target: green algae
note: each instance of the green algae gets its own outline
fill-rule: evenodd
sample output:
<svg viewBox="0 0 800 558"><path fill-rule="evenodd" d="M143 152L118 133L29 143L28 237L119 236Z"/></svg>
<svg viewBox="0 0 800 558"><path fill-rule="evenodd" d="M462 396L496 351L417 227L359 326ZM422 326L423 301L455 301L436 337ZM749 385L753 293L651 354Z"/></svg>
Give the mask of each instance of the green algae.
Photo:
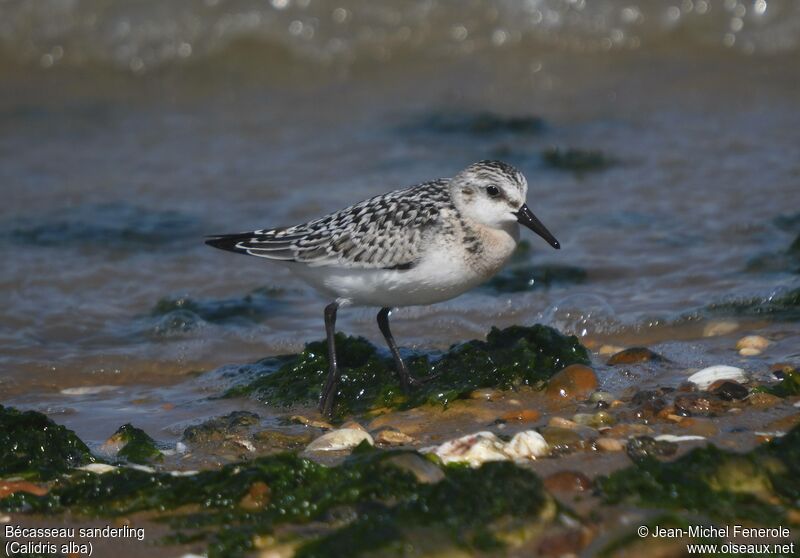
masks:
<svg viewBox="0 0 800 558"><path fill-rule="evenodd" d="M625 503L664 510L672 510L703 514L714 519L727 521L747 520L766 525L788 521L787 510L796 509L800 496L800 426L783 436L763 445L748 453L740 454L722 450L712 445L694 450L672 462L662 462L650 456L638 460L634 466L597 479L596 483L606 503L613 504Z"/></svg>
<svg viewBox="0 0 800 558"><path fill-rule="evenodd" d="M777 384L759 389L780 397L800 396L800 371L795 369L791 369L784 372L784 376Z"/></svg>
<svg viewBox="0 0 800 558"><path fill-rule="evenodd" d="M545 163L552 168L577 172L584 172L604 170L617 163L615 160L599 150L585 150L569 148L569 149L550 148L544 151L542 156Z"/></svg>
<svg viewBox="0 0 800 558"><path fill-rule="evenodd" d="M146 433L142 430L133 426L129 423L123 425L113 434L109 440L110 444L119 444L122 446L116 455L132 463L141 464L162 460L163 456L161 452L156 446L155 441Z"/></svg>
<svg viewBox="0 0 800 558"><path fill-rule="evenodd" d="M403 393L397 380L392 360L378 352L377 348L364 339L337 334L336 341L341 377L335 413L340 416L355 412L363 412L376 407L392 407L407 408L428 403L446 404L479 388L513 389L524 385L540 387L557 371L573 363L589 364L589 353L574 336L566 336L547 326L537 325L530 327L514 326L501 330L493 327L485 341L474 340L452 347L435 362L422 354L407 359L408 366L415 377L434 377L428 382L407 394ZM267 371L249 384L230 389L227 396L251 395L271 405L284 406L312 401L318 398L328 370L326 342L315 342L307 345L303 352L272 371Z"/></svg>
<svg viewBox="0 0 800 558"><path fill-rule="evenodd" d="M71 430L55 423L43 414L33 411L23 412L0 405L0 477L19 476L32 479L48 480L68 471L74 467L90 463L95 461L88 448Z"/></svg>
<svg viewBox="0 0 800 558"><path fill-rule="evenodd" d="M467 549L503 548L507 529L553 519L554 505L535 474L510 463L488 463L479 469L443 466L444 479L434 484L419 482L413 474L392 464L392 458L413 452L393 452L358 450L341 466L327 467L291 454L268 456L185 477L125 468L101 475L79 472L58 480L46 496L17 493L0 501L0 509L15 511L22 509L43 514L71 513L86 516L118 516L146 510L160 510L162 519L173 527L172 542L205 541L210 557L234 558L254 549L255 538L273 535L277 526L316 524L316 535L293 539L299 557L361 556L385 549L409 548L417 544L414 535L420 528L435 532L442 544ZM254 485L269 487L259 509L241 504Z"/></svg>

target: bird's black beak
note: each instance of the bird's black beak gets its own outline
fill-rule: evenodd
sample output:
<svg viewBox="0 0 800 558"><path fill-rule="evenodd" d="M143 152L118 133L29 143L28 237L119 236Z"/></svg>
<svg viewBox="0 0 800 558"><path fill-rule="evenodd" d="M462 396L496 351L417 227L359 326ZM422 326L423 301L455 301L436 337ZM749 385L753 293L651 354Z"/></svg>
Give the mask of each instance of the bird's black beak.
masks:
<svg viewBox="0 0 800 558"><path fill-rule="evenodd" d="M560 249L560 244L558 241L538 219L531 211L526 204L523 204L521 208L514 214L517 218L518 222L531 230L540 236L550 244L554 249Z"/></svg>

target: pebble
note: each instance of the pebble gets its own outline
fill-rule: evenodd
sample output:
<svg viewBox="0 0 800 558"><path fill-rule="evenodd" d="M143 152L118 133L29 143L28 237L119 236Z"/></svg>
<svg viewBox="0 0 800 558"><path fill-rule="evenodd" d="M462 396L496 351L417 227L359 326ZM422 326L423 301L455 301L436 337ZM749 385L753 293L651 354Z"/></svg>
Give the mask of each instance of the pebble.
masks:
<svg viewBox="0 0 800 558"><path fill-rule="evenodd" d="M500 419L509 422L519 421L520 422L536 422L541 416L539 411L534 409L521 409L519 410L513 410L506 413L501 416Z"/></svg>
<svg viewBox="0 0 800 558"><path fill-rule="evenodd" d="M660 441L647 436L629 439L626 450L629 456L632 460L637 461L647 457L670 456L675 454L678 447L676 443L668 441Z"/></svg>
<svg viewBox="0 0 800 558"><path fill-rule="evenodd" d="M36 496L42 496L48 493L48 488L26 481L0 481L0 499L2 499L17 492L23 492L32 494Z"/></svg>
<svg viewBox="0 0 800 558"><path fill-rule="evenodd" d="M759 355L763 352L762 351L758 349L750 347L745 347L739 350L739 355L742 356L748 357L749 356L755 356Z"/></svg>
<svg viewBox="0 0 800 558"><path fill-rule="evenodd" d="M552 451L561 453L583 449L585 445L584 440L578 432L572 429L548 426L541 429L541 434L547 442Z"/></svg>
<svg viewBox="0 0 800 558"><path fill-rule="evenodd" d="M717 395L721 398L727 401L740 400L745 399L750 393L748 388L737 382L730 380L718 380L709 386L708 391Z"/></svg>
<svg viewBox="0 0 800 558"><path fill-rule="evenodd" d="M445 442L437 447L433 448L433 452L446 464L456 462L467 462L471 467L476 468L486 462L493 461L504 461L510 459L504 450L505 443L491 432L483 431Z"/></svg>
<svg viewBox="0 0 800 558"><path fill-rule="evenodd" d="M569 399L585 400L589 395L597 389L598 382L597 377L593 369L587 366L578 364L568 366L551 377L548 383L545 393L549 398L558 400Z"/></svg>
<svg viewBox="0 0 800 558"><path fill-rule="evenodd" d="M337 429L322 435L314 440L306 447L306 451L336 451L350 449L354 448L362 442L367 441L370 445L374 445L374 441L371 435L363 430L352 428L345 429Z"/></svg>
<svg viewBox="0 0 800 558"><path fill-rule="evenodd" d="M736 345L736 349L739 350L739 354L743 356L755 356L761 354L770 345L770 341L763 336L755 335L751 335L741 338Z"/></svg>
<svg viewBox="0 0 800 558"><path fill-rule="evenodd" d="M390 429L385 429L378 432L375 436L375 441L380 444L387 445L405 445L412 444L415 440L410 436L399 431Z"/></svg>
<svg viewBox="0 0 800 558"><path fill-rule="evenodd" d="M609 429L604 431L605 435L610 437L627 439L626 438L641 436L645 436L654 434L654 430L647 425L635 423L627 423L623 424L619 424Z"/></svg>
<svg viewBox="0 0 800 558"><path fill-rule="evenodd" d="M608 392L602 391L596 391L590 396L589 401L596 403L601 402L610 403L614 401L614 395Z"/></svg>
<svg viewBox="0 0 800 558"><path fill-rule="evenodd" d="M576 422L562 417L556 416L552 416L548 423L548 426L556 427L560 428L577 429L580 425Z"/></svg>
<svg viewBox="0 0 800 558"><path fill-rule="evenodd" d="M735 321L719 320L715 320L706 324L703 329L703 337L712 337L726 335L734 332L739 328L739 324Z"/></svg>
<svg viewBox="0 0 800 558"><path fill-rule="evenodd" d="M580 425L596 428L613 425L615 422L614 418L608 413L602 410L592 414L588 413L578 413L573 416L573 421Z"/></svg>
<svg viewBox="0 0 800 558"><path fill-rule="evenodd" d="M488 461L529 460L549 454L549 445L543 436L535 431L529 430L515 434L508 443L504 442L493 433L486 431L479 432L448 441L437 447L421 449L422 452L431 452L438 456L444 464L456 462L461 463L466 463L475 469Z"/></svg>
<svg viewBox="0 0 800 558"><path fill-rule="evenodd" d="M607 363L608 365L631 364L654 361L666 361L667 359L647 348L643 347L633 347L619 352L610 357Z"/></svg>
<svg viewBox="0 0 800 558"><path fill-rule="evenodd" d="M715 436L718 432L718 428L712 420L708 419L693 417L695 418L686 418L679 424L688 433L694 435L702 436L707 438Z"/></svg>
<svg viewBox="0 0 800 558"><path fill-rule="evenodd" d="M617 345L604 344L598 349L598 354L602 356L610 356L617 353L624 351L625 349L624 347L616 346Z"/></svg>
<svg viewBox="0 0 800 558"><path fill-rule="evenodd" d="M262 481L256 481L251 485L249 491L240 499L239 506L244 510L253 512L261 510L266 507L270 500L271 491L269 485Z"/></svg>
<svg viewBox="0 0 800 558"><path fill-rule="evenodd" d="M597 450L609 452L622 451L625 447L622 441L616 438L604 437L595 440L595 446Z"/></svg>
<svg viewBox="0 0 800 558"><path fill-rule="evenodd" d="M387 458L385 462L393 465L401 469L413 473L418 482L425 484L434 484L444 479L446 474L436 465L430 461L414 453L401 453Z"/></svg>
<svg viewBox="0 0 800 558"><path fill-rule="evenodd" d="M549 454L549 445L543 436L537 432L532 430L527 430L514 435L504 449L505 453L512 459L516 460L535 459Z"/></svg>
<svg viewBox="0 0 800 558"><path fill-rule="evenodd" d="M3 524L10 523L12 518L11 517L10 515L0 515L0 524Z"/></svg>
<svg viewBox="0 0 800 558"><path fill-rule="evenodd" d="M545 487L548 491L563 492L582 492L591 489L593 485L592 481L583 473L576 471L565 470L554 473L545 478L543 482Z"/></svg>
<svg viewBox="0 0 800 558"><path fill-rule="evenodd" d="M695 385L700 389L705 390L718 380L732 380L742 383L747 382L747 377L744 371L740 368L724 365L715 365L703 369L691 375L687 380Z"/></svg>
<svg viewBox="0 0 800 558"><path fill-rule="evenodd" d="M366 432L367 431L362 425L357 422L353 421L347 421L338 428L341 429L350 429L361 430Z"/></svg>
<svg viewBox="0 0 800 558"><path fill-rule="evenodd" d="M495 389L487 388L483 388L481 389L476 389L469 393L469 398L474 399L490 401L497 401L503 397L503 392Z"/></svg>
<svg viewBox="0 0 800 558"><path fill-rule="evenodd" d="M711 394L696 393L692 394L683 394L674 398L674 407L675 413L685 417L692 416L716 416L722 414L726 409L721 399Z"/></svg>
<svg viewBox="0 0 800 558"><path fill-rule="evenodd" d="M770 408L782 402L781 398L773 394L760 392L757 392L750 395L747 400L751 406L758 408Z"/></svg>
<svg viewBox="0 0 800 558"><path fill-rule="evenodd" d="M319 428L327 430L332 430L335 428L331 424L325 421L313 419L300 415L295 415L290 417L290 422L301 424L306 426Z"/></svg>

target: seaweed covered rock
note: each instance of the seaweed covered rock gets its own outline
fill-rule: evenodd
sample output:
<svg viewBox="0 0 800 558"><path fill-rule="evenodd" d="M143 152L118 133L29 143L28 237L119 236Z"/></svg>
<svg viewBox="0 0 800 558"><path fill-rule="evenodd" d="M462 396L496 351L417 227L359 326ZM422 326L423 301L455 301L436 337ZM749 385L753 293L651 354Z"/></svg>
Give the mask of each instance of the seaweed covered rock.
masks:
<svg viewBox="0 0 800 558"><path fill-rule="evenodd" d="M536 474L508 463L489 463L478 469L435 466L444 478L431 483L396 463L404 456L424 460L414 452L383 452L366 449L355 453L340 467L327 467L291 454L275 455L182 477L125 468L101 475L80 472L59 481L47 495L15 494L0 502L0 509L18 510L24 507L38 513L70 512L91 516L117 516L143 510L161 510L175 531L172 540L205 540L210 557L234 558L256 549L267 550L270 542L291 545L299 556L359 556L385 550L427 547L431 550L501 548L507 544L518 544L545 526L555 515L556 508ZM279 542L273 534L279 526L303 525L314 521L314 536L292 535L292 529L284 529ZM422 529L430 536L418 537Z"/></svg>
<svg viewBox="0 0 800 558"><path fill-rule="evenodd" d="M104 444L102 449L111 455L122 458L133 463L142 464L163 459L161 451L157 448L154 440L144 431L129 424L125 424L118 429Z"/></svg>
<svg viewBox="0 0 800 558"><path fill-rule="evenodd" d="M43 414L33 411L20 412L16 409L0 406L0 477L17 476L47 480L65 472L74 467L90 463L95 461L88 448L71 430L56 424Z"/></svg>
<svg viewBox="0 0 800 558"><path fill-rule="evenodd" d="M766 526L798 519L791 519L787 512L794 509L800 496L800 427L796 427L784 436L763 445L748 453L740 454L722 450L712 445L694 450L672 462L662 462L651 456L644 456L632 467L595 480L606 502L612 504L624 503L653 508L703 514L718 520L749 520Z"/></svg>
<svg viewBox="0 0 800 558"><path fill-rule="evenodd" d="M465 396L476 389L489 387L511 389L524 385L541 387L556 372L571 364L589 364L589 354L575 336L566 336L549 327L536 325L531 327L514 326L501 330L493 328L485 341L474 340L451 348L439 359L433 362L426 356L417 356L407 360L413 375L420 377L433 376L432 380L407 395L402 393L391 359L380 355L375 347L364 339L337 334L337 348L341 377L335 412L340 416L349 412L362 412L375 407L389 406L406 408L427 403L444 404ZM272 405L282 406L312 401L318 398L328 370L326 342L309 343L301 354L286 361L272 372L266 372L248 385L231 389L227 395L252 394L259 399Z"/></svg>

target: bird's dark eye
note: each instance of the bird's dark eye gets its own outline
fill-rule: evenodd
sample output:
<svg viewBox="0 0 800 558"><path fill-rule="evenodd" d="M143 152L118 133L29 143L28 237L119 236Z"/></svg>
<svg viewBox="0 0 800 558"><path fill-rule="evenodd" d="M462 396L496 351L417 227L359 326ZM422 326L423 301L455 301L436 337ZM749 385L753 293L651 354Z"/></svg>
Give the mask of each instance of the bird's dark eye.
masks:
<svg viewBox="0 0 800 558"><path fill-rule="evenodd" d="M497 187L493 186L488 186L486 189L487 194L491 197L495 197L499 195L500 193L499 189Z"/></svg>

